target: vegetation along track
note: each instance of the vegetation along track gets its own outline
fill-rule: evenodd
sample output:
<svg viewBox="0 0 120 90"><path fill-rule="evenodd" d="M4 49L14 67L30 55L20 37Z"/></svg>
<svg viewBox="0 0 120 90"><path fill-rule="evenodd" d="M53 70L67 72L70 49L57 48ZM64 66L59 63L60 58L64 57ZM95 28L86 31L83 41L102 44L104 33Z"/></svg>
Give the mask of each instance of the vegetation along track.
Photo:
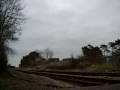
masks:
<svg viewBox="0 0 120 90"><path fill-rule="evenodd" d="M45 76L55 79L60 80L74 84L84 86L93 86L107 84L116 84L120 83L120 73L96 73L80 72L70 72L54 71L36 71L30 70L30 71L16 70L18 71L25 72L23 73L33 74Z"/></svg>

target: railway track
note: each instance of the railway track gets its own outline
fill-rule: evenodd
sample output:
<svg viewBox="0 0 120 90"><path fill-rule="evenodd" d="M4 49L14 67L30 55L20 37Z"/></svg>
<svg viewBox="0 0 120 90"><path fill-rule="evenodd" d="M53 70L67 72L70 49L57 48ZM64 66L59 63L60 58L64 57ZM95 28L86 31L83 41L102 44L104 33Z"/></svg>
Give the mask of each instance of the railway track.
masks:
<svg viewBox="0 0 120 90"><path fill-rule="evenodd" d="M82 86L94 86L98 85L111 84L119 84L120 82L120 73L95 73L79 72L70 72L54 71L35 71L29 70L31 71L16 70L18 71L30 74L34 74L48 77L55 79L60 80L74 84Z"/></svg>
<svg viewBox="0 0 120 90"><path fill-rule="evenodd" d="M62 74L60 73L65 74L75 75L79 75L92 76L107 76L116 77L120 77L120 73L100 73L86 72L75 72L71 71L73 72L69 71L52 71L48 70L50 71L46 70L48 71L36 71L39 72L44 72L55 73ZM31 69L30 71L32 71Z"/></svg>

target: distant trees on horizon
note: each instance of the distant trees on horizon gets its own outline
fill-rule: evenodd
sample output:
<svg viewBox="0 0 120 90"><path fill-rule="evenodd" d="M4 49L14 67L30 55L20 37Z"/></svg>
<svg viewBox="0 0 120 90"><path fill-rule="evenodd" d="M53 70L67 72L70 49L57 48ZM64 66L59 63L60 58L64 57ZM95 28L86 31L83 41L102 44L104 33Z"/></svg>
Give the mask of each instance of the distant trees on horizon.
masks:
<svg viewBox="0 0 120 90"><path fill-rule="evenodd" d="M28 54L29 55L23 56L23 57L20 64L20 67L35 66L39 64L42 64L48 61L51 62L51 61L55 61L56 60L57 61L58 60L59 62L58 58L53 58L53 51L47 48L48 49L46 49L43 51L38 51L40 50L36 51L33 51Z"/></svg>
<svg viewBox="0 0 120 90"><path fill-rule="evenodd" d="M112 63L120 63L120 39L118 39L113 42L109 42L108 45L103 44L99 46L95 46L95 47L91 45L86 46L82 47L83 56L89 60L87 61L94 63L94 59L95 61L96 62L98 63L101 62L109 63L107 62Z"/></svg>
<svg viewBox="0 0 120 90"><path fill-rule="evenodd" d="M102 50L97 46L95 46L95 47L91 45L87 45L87 46L82 47L83 56L84 58L84 62L95 63L102 63L103 61L103 57Z"/></svg>
<svg viewBox="0 0 120 90"><path fill-rule="evenodd" d="M89 44L89 45L82 47L82 51L83 55L78 57L79 58L74 58L73 54L70 55L70 57L65 59L64 57L63 61L66 62L66 60L72 63L71 65L73 65L73 66L78 63L80 62L83 63L99 64L106 63L120 63L120 40L118 40L120 39L116 40L113 42L108 43L108 45L105 45L103 44L99 46L94 46ZM48 49L44 49L46 50L42 52L44 52L45 55L42 55L43 53L37 53L37 51L34 51L32 52L28 55L23 57L22 61L21 59L21 63L22 65L24 61L27 57L28 59L24 62L26 63L28 62L29 64L29 60L33 60L34 62L35 58L38 58L45 61L46 60L50 60L51 63L53 59L53 63L55 61L59 61L59 58L54 58L52 57L53 53L52 50ZM28 57L29 55L29 59Z"/></svg>

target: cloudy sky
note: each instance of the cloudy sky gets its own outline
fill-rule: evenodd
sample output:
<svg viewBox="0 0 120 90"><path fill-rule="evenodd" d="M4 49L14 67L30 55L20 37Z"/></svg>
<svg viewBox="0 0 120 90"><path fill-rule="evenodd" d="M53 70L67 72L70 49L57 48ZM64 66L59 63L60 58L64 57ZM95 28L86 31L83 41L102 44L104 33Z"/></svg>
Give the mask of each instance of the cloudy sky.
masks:
<svg viewBox="0 0 120 90"><path fill-rule="evenodd" d="M45 48L49 48L53 50L55 54L56 57L60 57L61 58L66 57L73 53L77 56L80 52L80 48L85 45L90 44L95 44L97 45L115 40L115 39L119 38L120 34L120 0L24 0L25 9L24 10L25 15L27 19L25 23L22 27L23 31L19 41L10 44L12 48L16 51L16 54L10 56L10 62L14 65L18 65L21 58L25 55L34 50L44 50Z"/></svg>

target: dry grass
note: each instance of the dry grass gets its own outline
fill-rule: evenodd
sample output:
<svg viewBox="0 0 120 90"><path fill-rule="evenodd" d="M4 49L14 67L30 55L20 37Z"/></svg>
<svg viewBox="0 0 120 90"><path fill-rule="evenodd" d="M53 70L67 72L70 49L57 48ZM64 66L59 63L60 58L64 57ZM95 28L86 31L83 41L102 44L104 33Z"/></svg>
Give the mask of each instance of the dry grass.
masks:
<svg viewBox="0 0 120 90"><path fill-rule="evenodd" d="M86 68L86 71L93 72L101 72L105 73L110 72L116 72L120 73L120 64L94 64L92 65L88 68Z"/></svg>
<svg viewBox="0 0 120 90"><path fill-rule="evenodd" d="M68 64L64 64L58 65L54 64L56 65L51 65L46 68L46 69L55 70L63 70L67 71L65 70L70 71L79 71L94 72L104 72L102 73L107 72L119 72L120 74L120 64L97 64L83 63L79 63L75 65L73 65L69 63Z"/></svg>

